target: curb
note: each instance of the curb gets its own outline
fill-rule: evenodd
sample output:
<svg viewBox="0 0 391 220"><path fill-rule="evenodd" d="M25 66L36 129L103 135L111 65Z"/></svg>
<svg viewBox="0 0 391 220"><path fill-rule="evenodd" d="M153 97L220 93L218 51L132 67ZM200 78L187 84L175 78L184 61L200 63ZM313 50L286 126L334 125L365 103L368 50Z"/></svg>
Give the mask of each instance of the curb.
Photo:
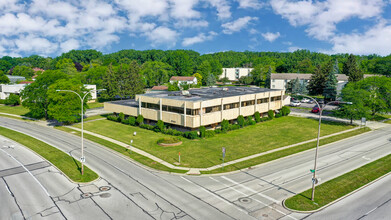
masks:
<svg viewBox="0 0 391 220"><path fill-rule="evenodd" d="M7 137L0 135L1 136L6 139L10 141L11 142L17 143L18 145L22 146L26 149L33 153L39 157L43 160L50 164L52 166L71 182L71 183L83 185L87 185L100 180L101 178L99 174L98 173L98 178L95 179L89 182L78 182L74 181L71 179L63 172L56 166L39 154L31 149L20 143L8 138L9 137ZM49 145L53 147L55 147L41 140L36 138L29 135L27 135ZM20 132L9 128L6 128L17 132ZM96 173L95 170L94 172ZM57 147L56 149L58 149ZM63 150L62 152L64 152Z"/></svg>
<svg viewBox="0 0 391 220"><path fill-rule="evenodd" d="M338 202L363 189L377 182L391 174L391 172L388 173L378 178L363 186L341 197L319 208L315 210L305 211L296 210L286 207L285 202L286 199L285 198L282 202L282 206L286 209L292 212L301 213L305 213L309 214L310 213L314 213L322 210Z"/></svg>

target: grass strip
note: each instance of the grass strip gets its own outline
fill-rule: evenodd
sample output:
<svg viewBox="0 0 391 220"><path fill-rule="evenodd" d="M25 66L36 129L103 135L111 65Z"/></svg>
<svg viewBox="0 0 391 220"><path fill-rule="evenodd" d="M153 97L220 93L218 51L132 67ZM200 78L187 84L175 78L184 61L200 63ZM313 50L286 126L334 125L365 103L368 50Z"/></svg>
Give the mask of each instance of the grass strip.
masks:
<svg viewBox="0 0 391 220"><path fill-rule="evenodd" d="M246 168L274 160L294 154L311 149L316 147L316 141L311 142L294 147L278 151L248 160L231 165L225 166L223 170L223 168L216 169L211 171L202 171L201 174L212 174L235 171ZM344 139L350 137L364 133L371 130L368 127L363 128L344 133L320 140L319 146L324 145Z"/></svg>
<svg viewBox="0 0 391 220"><path fill-rule="evenodd" d="M285 204L288 208L301 211L309 211L318 209L332 202L365 185L390 172L391 172L391 154L363 166L350 172L328 181L316 187L316 191L314 201L311 200L312 189L309 189L286 200Z"/></svg>
<svg viewBox="0 0 391 220"><path fill-rule="evenodd" d="M16 131L11 130L0 126L0 135L4 136L17 142L29 148L50 162L60 170L67 176L72 180L76 182L89 182L98 178L98 175L86 166L84 166L84 175L81 175L81 166L80 162L76 160L72 157L60 150L54 147L34 138Z"/></svg>
<svg viewBox="0 0 391 220"><path fill-rule="evenodd" d="M157 170L159 170L176 173L186 173L187 171L188 170L184 170L172 169L161 164L149 158L134 152L130 152L130 150L111 142L100 138L95 136L84 133L84 138L94 142L111 149L117 152L138 162L142 164ZM56 127L56 129L60 130L80 136L81 132L68 128L64 127Z"/></svg>

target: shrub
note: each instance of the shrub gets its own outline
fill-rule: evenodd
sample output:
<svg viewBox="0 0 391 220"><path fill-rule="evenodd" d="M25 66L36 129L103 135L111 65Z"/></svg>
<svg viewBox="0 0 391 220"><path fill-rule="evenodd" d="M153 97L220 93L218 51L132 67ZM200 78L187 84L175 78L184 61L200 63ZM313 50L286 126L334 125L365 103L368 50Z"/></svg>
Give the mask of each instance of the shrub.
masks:
<svg viewBox="0 0 391 220"><path fill-rule="evenodd" d="M190 139L194 139L198 138L198 134L197 131L189 131L184 133L184 137Z"/></svg>
<svg viewBox="0 0 391 220"><path fill-rule="evenodd" d="M154 127L154 131L158 132L160 131L164 131L165 127L164 122L162 120L158 120L155 126Z"/></svg>
<svg viewBox="0 0 391 220"><path fill-rule="evenodd" d="M215 132L210 130L207 130L205 133L205 137L208 138L213 137L215 134Z"/></svg>
<svg viewBox="0 0 391 220"><path fill-rule="evenodd" d="M144 124L144 118L141 114L139 115L138 115L136 120L136 124L140 126L140 125Z"/></svg>
<svg viewBox="0 0 391 220"><path fill-rule="evenodd" d="M256 123L259 123L261 120L260 114L258 111L254 113L254 116Z"/></svg>
<svg viewBox="0 0 391 220"><path fill-rule="evenodd" d="M118 117L114 115L111 115L107 116L107 119L113 121L117 121L118 119Z"/></svg>
<svg viewBox="0 0 391 220"><path fill-rule="evenodd" d="M230 125L228 130L235 130L240 129L240 125L238 124L232 124Z"/></svg>
<svg viewBox="0 0 391 220"><path fill-rule="evenodd" d="M221 129L215 129L214 132L215 134L219 134L223 132L222 131ZM227 128L227 130L228 130L228 129Z"/></svg>
<svg viewBox="0 0 391 220"><path fill-rule="evenodd" d="M269 120L273 119L274 117L274 111L273 110L269 110L268 113Z"/></svg>
<svg viewBox="0 0 391 220"><path fill-rule="evenodd" d="M228 120L226 120L224 119L221 123L221 131L224 132L228 131L229 124Z"/></svg>
<svg viewBox="0 0 391 220"><path fill-rule="evenodd" d="M131 116L129 117L128 117L127 121L128 119L128 124L134 126L136 125L136 121L135 117Z"/></svg>
<svg viewBox="0 0 391 220"><path fill-rule="evenodd" d="M176 136L184 136L184 133L180 131L174 129L170 129L173 130L173 135Z"/></svg>
<svg viewBox="0 0 391 220"><path fill-rule="evenodd" d="M4 102L5 105L11 105L13 106L20 105L20 96L15 94L10 94L9 97L6 98Z"/></svg>
<svg viewBox="0 0 391 220"><path fill-rule="evenodd" d="M237 123L240 127L244 127L245 123L245 120L243 116L241 115L239 115L237 119Z"/></svg>
<svg viewBox="0 0 391 220"><path fill-rule="evenodd" d="M283 106L280 112L282 113L282 116L288 116L290 113L291 112L289 107L287 106Z"/></svg>
<svg viewBox="0 0 391 220"><path fill-rule="evenodd" d="M277 118L282 117L282 113L280 112L276 114L275 113L275 118Z"/></svg>
<svg viewBox="0 0 391 220"><path fill-rule="evenodd" d="M119 117L118 115L118 120L119 122L123 122L125 120L125 116L123 112L120 112Z"/></svg>
<svg viewBox="0 0 391 220"><path fill-rule="evenodd" d="M248 116L246 119L245 125L247 126L248 125L254 125L255 123L255 122L252 117L253 116Z"/></svg>
<svg viewBox="0 0 391 220"><path fill-rule="evenodd" d="M204 126L201 126L199 129L199 131L200 135L199 133L200 138L204 138L205 137L206 129Z"/></svg>

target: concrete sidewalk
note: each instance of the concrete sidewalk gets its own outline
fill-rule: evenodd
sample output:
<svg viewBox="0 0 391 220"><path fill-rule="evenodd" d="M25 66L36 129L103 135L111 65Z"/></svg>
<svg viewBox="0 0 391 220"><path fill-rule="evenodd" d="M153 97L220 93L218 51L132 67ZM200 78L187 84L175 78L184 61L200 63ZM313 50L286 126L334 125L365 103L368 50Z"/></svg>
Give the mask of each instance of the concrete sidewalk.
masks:
<svg viewBox="0 0 391 220"><path fill-rule="evenodd" d="M188 170L187 174L199 175L201 171L211 171L223 167L223 165L221 164L206 168L192 168L186 167L176 166L165 161L155 156L137 148L128 145L124 143L105 136L88 131L84 130L84 133L95 136L102 139L106 140L131 150L132 151L143 156L147 157L172 169L184 170ZM318 140L315 138L310 140L283 147L260 153L241 158L231 161L223 163L225 167L226 166L238 163L255 158L261 156L275 152L298 146L304 144ZM321 137L320 139L324 139L330 137L345 133L358 129L360 128L358 127L343 131L329 135ZM70 126L66 127L81 132L81 129Z"/></svg>

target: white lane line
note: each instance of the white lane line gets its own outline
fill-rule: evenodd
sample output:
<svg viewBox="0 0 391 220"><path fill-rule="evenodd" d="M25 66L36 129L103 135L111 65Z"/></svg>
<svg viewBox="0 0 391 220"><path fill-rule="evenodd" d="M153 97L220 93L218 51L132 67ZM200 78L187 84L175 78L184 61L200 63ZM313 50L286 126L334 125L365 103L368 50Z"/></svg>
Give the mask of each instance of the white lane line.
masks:
<svg viewBox="0 0 391 220"><path fill-rule="evenodd" d="M210 194L216 198L217 198L227 204L234 207L238 210L245 213L246 214L247 214L249 213L245 211L241 209L240 209L231 203L220 197L214 194L207 190L202 187L201 187L189 180L181 176L181 178L190 183L194 185L195 185L200 188L204 191Z"/></svg>
<svg viewBox="0 0 391 220"><path fill-rule="evenodd" d="M50 195L46 189L44 187L36 178L23 164L11 155L2 149L0 149L1 150L5 153L10 157L13 159L23 167L31 176L40 186L46 194L49 198L50 196Z"/></svg>
<svg viewBox="0 0 391 220"><path fill-rule="evenodd" d="M267 199L276 203L279 203L279 201L275 199L254 190L233 180L228 178L224 176L220 177L222 178L237 185L242 187L242 188L246 189L251 192L255 193Z"/></svg>
<svg viewBox="0 0 391 220"><path fill-rule="evenodd" d="M283 215L295 220L299 220L297 219L292 216L289 215L291 214L287 214L267 204L255 198L251 198L254 200L267 207L268 207L273 210ZM234 188L218 180L213 178L214 177L208 177L215 181L220 183L233 190L242 194L243 195L247 196L245 197L250 197L250 195L249 195L237 190ZM222 177L224 177L223 175Z"/></svg>
<svg viewBox="0 0 391 220"><path fill-rule="evenodd" d="M374 208L365 214L367 216L368 215L377 209L379 207L376 207Z"/></svg>

